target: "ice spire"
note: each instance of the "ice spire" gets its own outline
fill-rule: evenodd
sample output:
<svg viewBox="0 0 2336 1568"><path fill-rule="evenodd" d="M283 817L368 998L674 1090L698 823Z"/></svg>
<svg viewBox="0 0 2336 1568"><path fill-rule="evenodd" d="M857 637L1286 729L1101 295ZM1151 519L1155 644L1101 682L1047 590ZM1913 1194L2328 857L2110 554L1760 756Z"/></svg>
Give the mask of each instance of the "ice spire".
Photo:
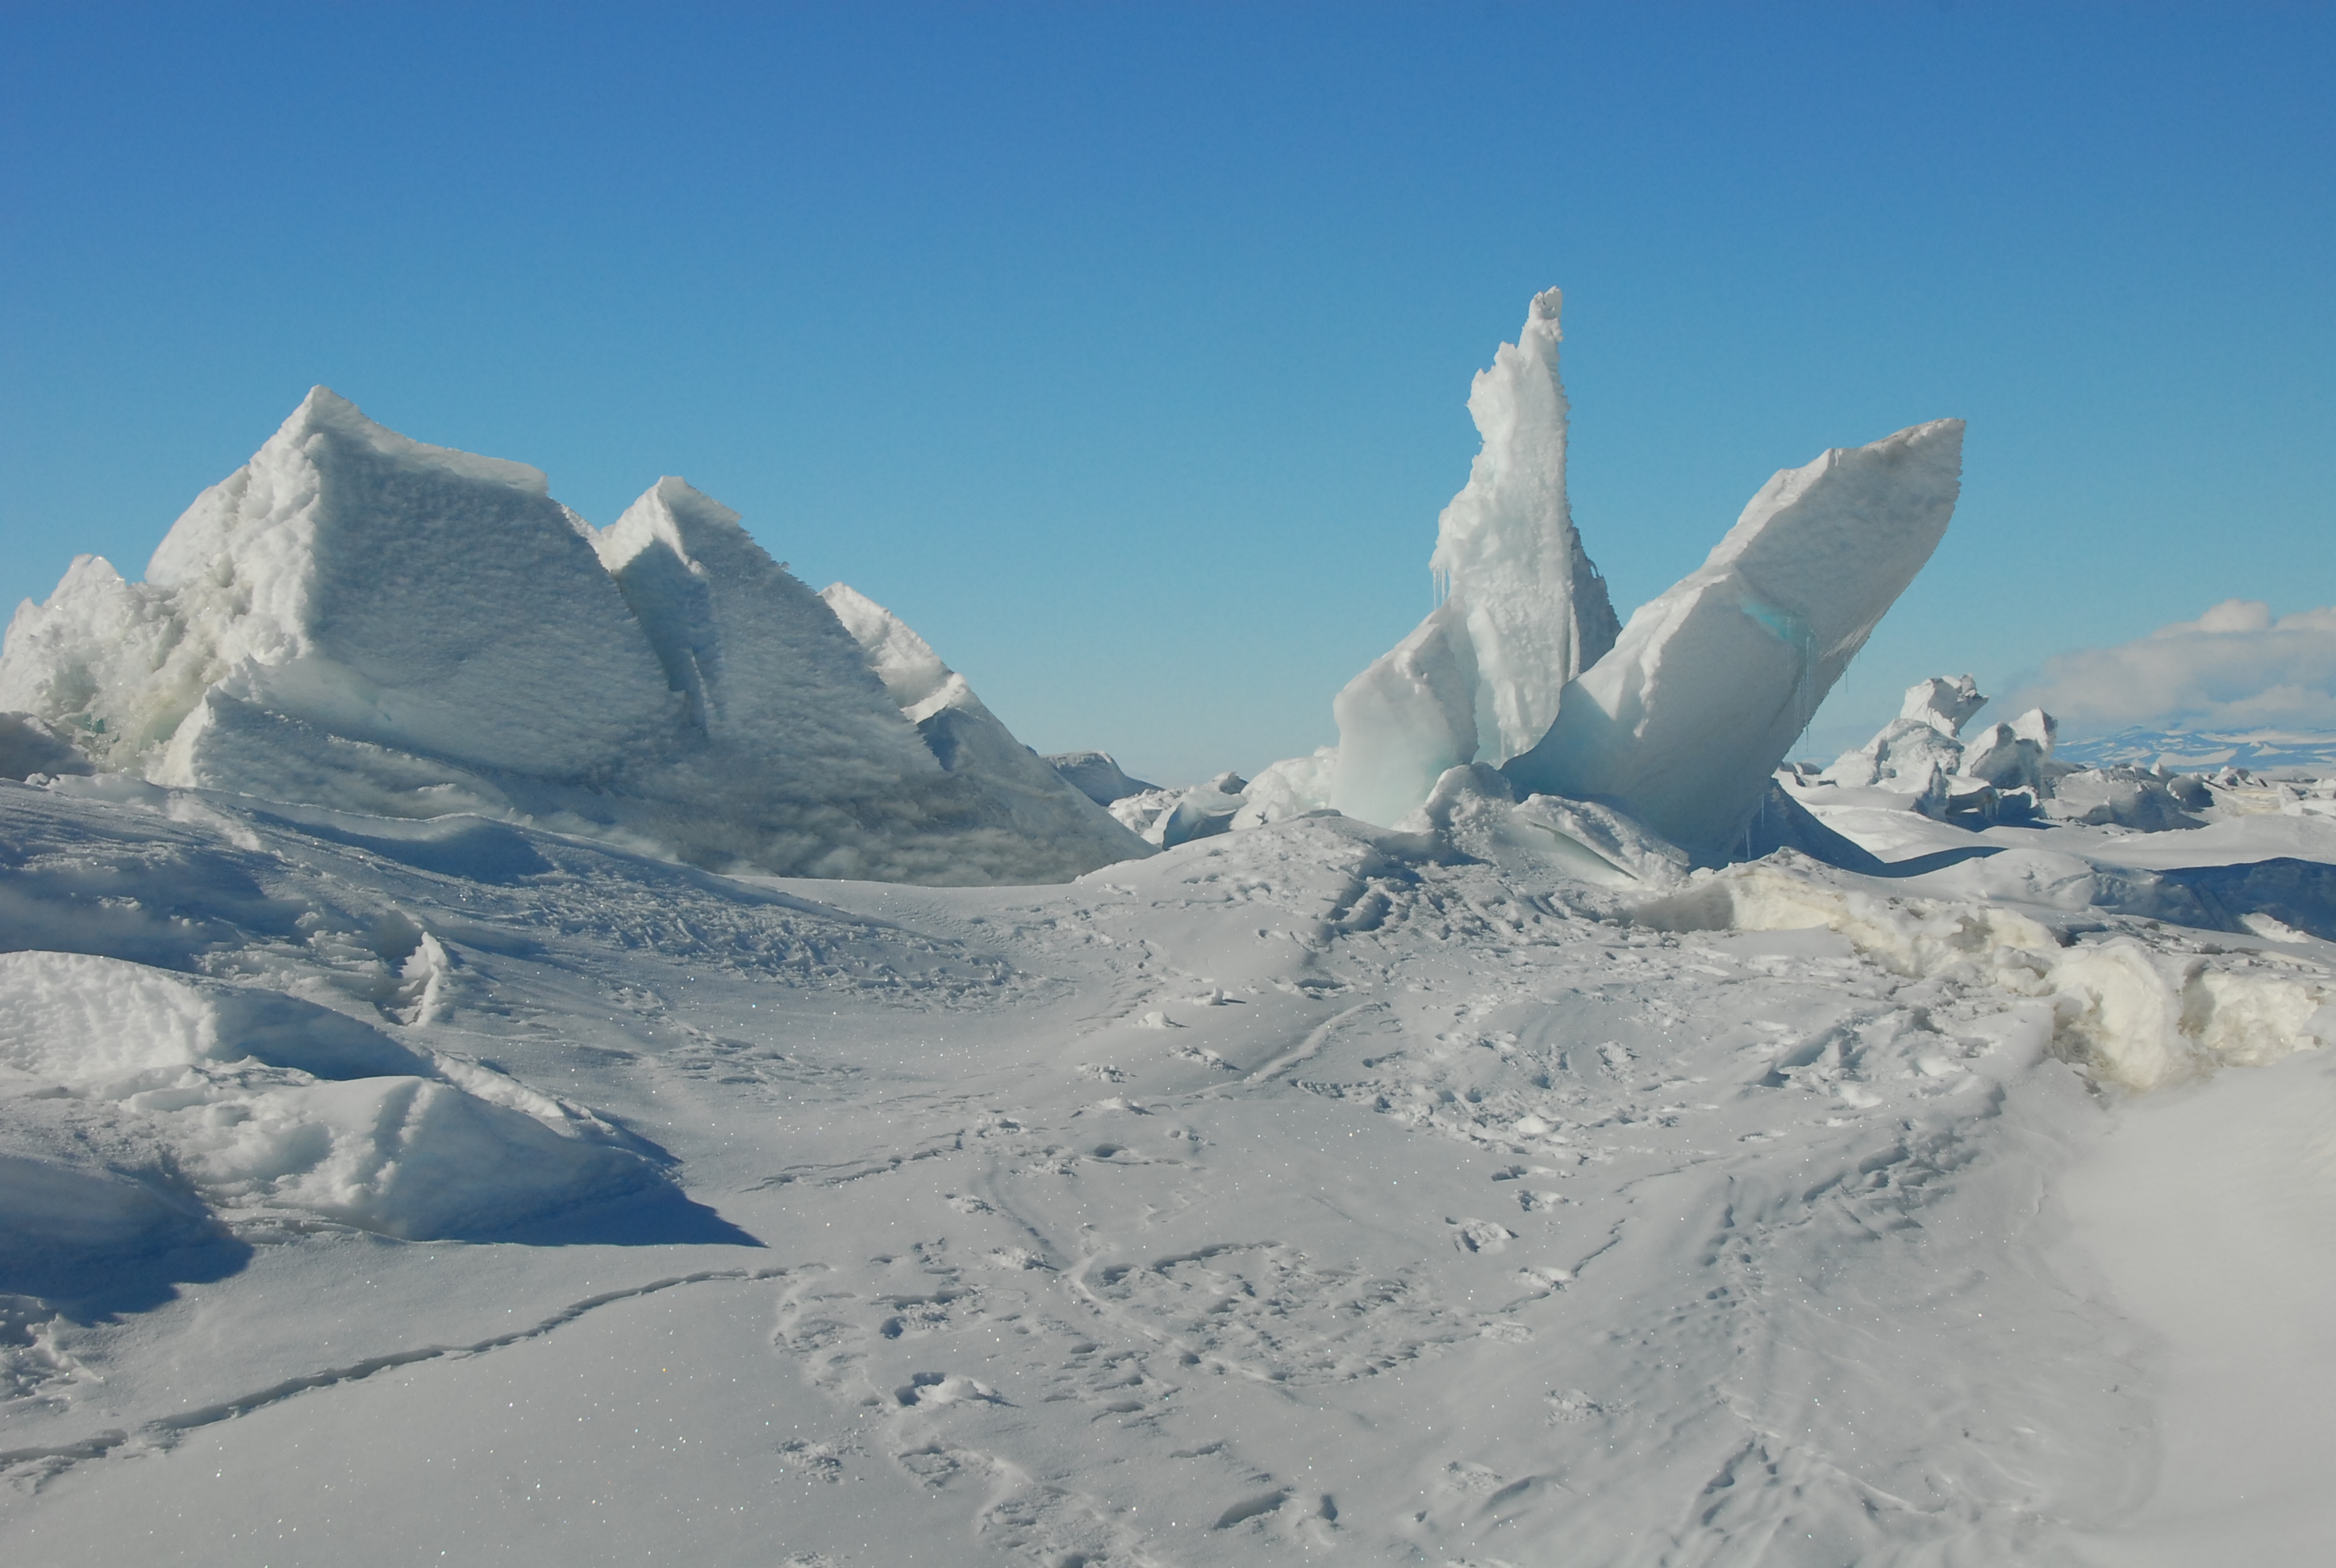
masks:
<svg viewBox="0 0 2336 1568"><path fill-rule="evenodd" d="M1572 521L1565 487L1567 402L1559 375L1560 290L1536 295L1517 343L1500 346L1491 367L1475 375L1467 404L1483 441L1467 482L1442 512L1431 569L1446 598L1408 638L1348 684L1333 704L1341 736L1331 803L1350 815L1388 823L1422 803L1445 768L1478 760L1497 765L1534 746L1554 720L1562 687L1612 647L1620 628L1602 581L1584 552Z"/></svg>
<svg viewBox="0 0 2336 1568"><path fill-rule="evenodd" d="M1467 405L1483 441L1466 484L1442 512L1430 566L1439 586L1459 601L1477 667L1475 715L1480 760L1497 765L1534 745L1553 721L1562 687L1611 648L1621 628L1602 579L1583 550L1572 519L1566 487L1568 403L1560 375L1562 289L1552 288L1534 297L1517 343L1500 346L1492 366L1475 376Z"/></svg>

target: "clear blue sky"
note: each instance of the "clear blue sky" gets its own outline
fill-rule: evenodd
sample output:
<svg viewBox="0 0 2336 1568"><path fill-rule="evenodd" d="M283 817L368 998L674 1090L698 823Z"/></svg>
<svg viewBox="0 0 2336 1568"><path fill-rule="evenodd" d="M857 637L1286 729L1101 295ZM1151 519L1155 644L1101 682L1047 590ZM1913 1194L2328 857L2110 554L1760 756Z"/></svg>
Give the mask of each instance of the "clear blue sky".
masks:
<svg viewBox="0 0 2336 1568"><path fill-rule="evenodd" d="M1919 676L1969 668L1999 687L2064 648L2120 641L2236 596L2287 611L2336 602L2331 429L2336 411L2336 7L2088 5L0 5L0 595L44 597L73 553L102 552L131 576L188 501L236 467L316 381L414 437L537 463L569 503L603 523L663 472L726 500L812 585L843 578L908 618L1040 750L1099 745L1157 777L1251 767L1330 738L1329 696L1427 608L1433 524L1475 450L1465 393L1541 287L1566 288L1575 514L1624 611L1695 566L1771 471L1944 414L1970 420L1964 503L1944 545L1821 716L1805 755L1857 736Z"/></svg>

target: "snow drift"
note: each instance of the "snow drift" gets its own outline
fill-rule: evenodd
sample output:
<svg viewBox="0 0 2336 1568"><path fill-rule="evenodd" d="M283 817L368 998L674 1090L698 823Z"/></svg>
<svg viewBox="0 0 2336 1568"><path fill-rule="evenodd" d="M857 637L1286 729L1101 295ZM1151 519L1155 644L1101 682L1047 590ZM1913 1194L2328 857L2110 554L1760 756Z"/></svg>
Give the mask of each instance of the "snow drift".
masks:
<svg viewBox="0 0 2336 1568"><path fill-rule="evenodd" d="M472 810L649 842L695 862L791 873L949 882L1057 881L1145 850L1042 765L957 768L901 714L863 650L824 602L771 560L728 510L674 478L660 481L603 534L551 499L538 470L406 440L317 387L245 468L201 495L161 543L142 583L129 583L100 558L77 559L47 604L19 609L0 659L0 707L21 714L12 750L40 751L39 735L65 735L94 765L163 783L406 817ZM989 751L1021 750L985 708L971 724Z"/></svg>
<svg viewBox="0 0 2336 1568"><path fill-rule="evenodd" d="M21 950L0 958L0 1204L24 1225L106 1196L124 1224L186 1212L321 1220L406 1239L487 1234L540 1215L661 1186L658 1170L638 1154L589 1134L614 1135L596 1120L473 1064L449 1063L316 1004L98 955ZM544 1107L552 1125L513 1106ZM147 1178L124 1185L123 1166Z"/></svg>

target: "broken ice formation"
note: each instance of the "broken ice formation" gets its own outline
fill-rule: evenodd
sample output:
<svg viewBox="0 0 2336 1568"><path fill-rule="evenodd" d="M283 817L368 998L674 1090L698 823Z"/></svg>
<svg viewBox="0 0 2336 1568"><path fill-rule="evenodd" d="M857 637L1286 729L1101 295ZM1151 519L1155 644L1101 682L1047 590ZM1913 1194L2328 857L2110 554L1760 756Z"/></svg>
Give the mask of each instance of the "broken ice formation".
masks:
<svg viewBox="0 0 2336 1568"><path fill-rule="evenodd" d="M144 583L128 583L102 559L78 558L47 603L18 609L0 658L0 707L71 738L94 765L161 783L404 817L474 811L647 842L693 861L784 873L948 882L1059 881L1144 850L1030 756L977 701L920 734L830 607L769 558L728 510L674 478L659 482L603 534L552 500L537 469L408 441L320 386L242 470L199 497L157 549Z"/></svg>
<svg viewBox="0 0 2336 1568"><path fill-rule="evenodd" d="M1964 745L1961 767L1963 774L2005 790L2025 788L2040 794L2047 791L2049 780L2048 766L2053 760L2058 726L2052 716L2039 708L2028 710L2011 722L1993 724Z"/></svg>
<svg viewBox="0 0 2336 1568"><path fill-rule="evenodd" d="M1965 749L1958 738L1962 724L1987 704L1971 676L1954 678L1932 677L1908 689L1900 716L1860 749L1844 754L1820 776L1826 782L1852 788L1879 787L1918 796L1945 798L1946 781L1961 771ZM2017 762L2017 746L2005 761Z"/></svg>
<svg viewBox="0 0 2336 1568"><path fill-rule="evenodd" d="M1959 492L1961 422L1939 420L1775 476L1699 570L1636 613L1619 633L1606 590L1573 530L1565 488L1567 404L1558 373L1560 293L1536 296L1523 331L1474 383L1469 405L1484 441L1467 484L1443 513L1432 566L1448 596L1409 636L1348 684L1333 703L1340 740L1327 771L1299 758L1267 770L1280 815L1324 806L1390 826L1426 803L1447 770L1478 762L1504 767L1518 790L1619 808L1704 861L1725 859L1769 792L1771 773L1873 628L1937 545ZM1971 695L1949 685L1903 740L1908 768L1926 745L1953 772L1952 738Z"/></svg>
<svg viewBox="0 0 2336 1568"><path fill-rule="evenodd" d="M1447 768L1480 760L1497 765L1534 745L1556 716L1561 688L1611 647L1619 628L1603 582L1586 556L1572 521L1565 487L1567 404L1559 373L1561 291L1537 295L1516 344L1500 346L1492 366L1475 376L1467 405L1483 440L1467 482L1441 514L1431 569L1448 595L1411 635L1350 682L1333 703L1341 738L1329 803L1348 814L1389 823L1421 803Z"/></svg>
<svg viewBox="0 0 2336 1568"><path fill-rule="evenodd" d="M1863 448L1831 450L1803 468L1780 472L1759 492L1701 569L1635 612L1611 651L1565 688L1555 722L1535 747L1505 765L1519 791L1615 803L1702 862L1725 861L1765 797L1775 769L1856 651L1938 544L1959 493L1962 421L1940 420L1912 427Z"/></svg>
<svg viewBox="0 0 2336 1568"><path fill-rule="evenodd" d="M2058 721L2043 709L2030 709L2008 723L1992 724L1967 741L1960 737L1961 726L1987 703L1971 677L1934 677L1909 688L1901 716L1857 750L1847 752L1812 779L1800 770L1778 776L1786 798L1866 850L1886 855L1921 839L1905 825L1885 820L1902 810L1967 828L2042 817L2078 826L2115 826L2151 833L2205 825L2193 810L2241 810L2232 790L2132 767L2085 768L2055 757ZM1850 862L1806 844L1802 847L1838 865Z"/></svg>

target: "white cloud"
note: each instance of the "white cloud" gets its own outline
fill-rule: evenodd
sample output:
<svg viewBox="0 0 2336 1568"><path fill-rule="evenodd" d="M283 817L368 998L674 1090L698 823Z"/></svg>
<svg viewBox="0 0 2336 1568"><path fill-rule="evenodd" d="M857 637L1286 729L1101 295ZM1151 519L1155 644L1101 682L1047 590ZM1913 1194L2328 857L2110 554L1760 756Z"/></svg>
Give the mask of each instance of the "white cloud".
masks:
<svg viewBox="0 0 2336 1568"><path fill-rule="evenodd" d="M2011 695L2001 706L2007 713L2041 706L2061 719L2064 735L2102 734L2131 726L2194 730L2285 729L2336 730L2336 607L2309 609L2274 619L2262 601L2233 599L2215 605L2196 620L2173 624L2123 646L2059 654L2047 662L2041 681Z"/></svg>

